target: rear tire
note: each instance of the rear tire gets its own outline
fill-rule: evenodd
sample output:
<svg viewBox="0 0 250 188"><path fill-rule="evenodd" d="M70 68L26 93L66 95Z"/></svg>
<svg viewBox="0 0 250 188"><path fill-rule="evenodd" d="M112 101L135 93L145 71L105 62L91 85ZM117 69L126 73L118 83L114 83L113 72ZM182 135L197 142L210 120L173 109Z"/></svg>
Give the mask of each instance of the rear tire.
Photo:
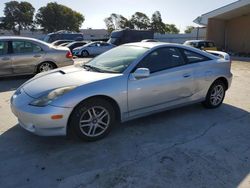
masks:
<svg viewBox="0 0 250 188"><path fill-rule="evenodd" d="M95 98L96 99L91 99L83 102L78 105L73 111L70 118L69 125L70 132L75 136L85 141L95 141L100 139L108 135L115 123L115 112L112 106L109 102L106 101L101 99Z"/></svg>
<svg viewBox="0 0 250 188"><path fill-rule="evenodd" d="M56 68L55 64L54 64L50 62L44 62L40 64L39 65L37 68L37 73L46 72L52 70Z"/></svg>
<svg viewBox="0 0 250 188"><path fill-rule="evenodd" d="M226 87L224 83L220 80L216 80L211 86L207 94L206 99L202 104L205 105L203 106L210 109L217 108L223 103L223 102L225 95L226 91Z"/></svg>

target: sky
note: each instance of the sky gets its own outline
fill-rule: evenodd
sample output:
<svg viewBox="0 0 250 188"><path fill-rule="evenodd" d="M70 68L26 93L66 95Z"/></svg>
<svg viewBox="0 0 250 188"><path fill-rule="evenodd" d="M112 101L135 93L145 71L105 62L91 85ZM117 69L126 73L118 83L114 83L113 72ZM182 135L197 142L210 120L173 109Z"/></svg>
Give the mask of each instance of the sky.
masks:
<svg viewBox="0 0 250 188"><path fill-rule="evenodd" d="M192 25L197 26L192 22L195 18L203 14L225 5L229 4L237 0L207 0L203 1L199 0L104 0L49 0L25 0L31 3L37 11L41 6L45 6L49 2L56 2L65 5L78 12L84 15L85 19L84 23L82 24L82 28L87 29L85 28L101 29L105 28L104 18L108 17L111 13L115 13L120 14L129 19L134 13L138 11L147 14L150 19L152 15L155 11L160 11L164 23L174 24L183 32L188 25ZM0 0L0 17L3 16L4 3L9 2L5 0Z"/></svg>

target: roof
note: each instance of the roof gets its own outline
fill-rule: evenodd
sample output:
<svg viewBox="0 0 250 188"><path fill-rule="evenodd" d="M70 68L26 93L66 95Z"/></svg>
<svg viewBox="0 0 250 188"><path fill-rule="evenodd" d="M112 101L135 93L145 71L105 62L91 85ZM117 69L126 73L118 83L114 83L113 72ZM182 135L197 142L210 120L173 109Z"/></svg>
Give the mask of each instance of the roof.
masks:
<svg viewBox="0 0 250 188"><path fill-rule="evenodd" d="M27 40L40 41L37 39L28 37L16 36L0 36L0 39L4 40L13 39L20 39Z"/></svg>
<svg viewBox="0 0 250 188"><path fill-rule="evenodd" d="M148 48L152 48L160 45L165 45L170 43L158 42L136 42L134 43L128 43L123 45L132 46L136 46Z"/></svg>
<svg viewBox="0 0 250 188"><path fill-rule="evenodd" d="M124 46L134 46L148 48L152 50L154 49L152 48L158 49L156 48L165 47L180 48L195 52L210 58L212 59L216 59L217 57L211 54L196 48L186 45L173 43L157 42L135 42L137 43L132 43L124 44Z"/></svg>
<svg viewBox="0 0 250 188"><path fill-rule="evenodd" d="M196 23L202 25L207 25L208 23L208 19L213 18L215 18L223 20L228 20L237 17L250 14L250 0L239 0L235 2L219 8L204 14L198 17L193 21Z"/></svg>
<svg viewBox="0 0 250 188"><path fill-rule="evenodd" d="M131 43L125 44L123 45L130 46L136 46L141 47L148 48L161 47L159 46L166 47L184 47L182 46L187 47L181 44L172 43L160 42L134 42L136 43Z"/></svg>
<svg viewBox="0 0 250 188"><path fill-rule="evenodd" d="M35 42L33 43L38 43L42 45L47 47L52 45L50 44L49 44L43 41L33 38L28 37L16 36L0 36L0 40L14 40L12 39L21 40L25 40Z"/></svg>

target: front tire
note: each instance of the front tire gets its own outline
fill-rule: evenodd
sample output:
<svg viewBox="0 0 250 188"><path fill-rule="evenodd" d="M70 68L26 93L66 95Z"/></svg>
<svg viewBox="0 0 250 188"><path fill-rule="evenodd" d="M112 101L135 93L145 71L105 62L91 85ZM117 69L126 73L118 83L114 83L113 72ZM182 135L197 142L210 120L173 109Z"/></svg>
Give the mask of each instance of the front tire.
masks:
<svg viewBox="0 0 250 188"><path fill-rule="evenodd" d="M54 69L57 67L52 63L48 62L44 62L40 64L37 69L37 73L46 72Z"/></svg>
<svg viewBox="0 0 250 188"><path fill-rule="evenodd" d="M225 95L226 91L226 87L224 83L220 80L216 80L211 86L207 94L206 99L203 103L204 107L209 108L218 108L223 102Z"/></svg>
<svg viewBox="0 0 250 188"><path fill-rule="evenodd" d="M100 139L106 136L111 130L115 123L115 112L112 106L109 102L106 101L101 99L95 98L96 99L91 99L81 103L73 110L69 124L69 127L73 133L75 135L79 138L85 141L95 141Z"/></svg>
<svg viewBox="0 0 250 188"><path fill-rule="evenodd" d="M81 57L88 57L89 55L88 51L87 50L83 50L81 53Z"/></svg>

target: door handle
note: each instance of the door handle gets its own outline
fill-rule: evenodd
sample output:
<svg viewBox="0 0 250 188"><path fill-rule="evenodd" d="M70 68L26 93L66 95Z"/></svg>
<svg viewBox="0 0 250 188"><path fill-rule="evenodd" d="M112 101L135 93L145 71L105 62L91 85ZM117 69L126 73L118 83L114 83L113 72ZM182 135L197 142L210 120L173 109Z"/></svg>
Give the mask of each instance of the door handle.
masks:
<svg viewBox="0 0 250 188"><path fill-rule="evenodd" d="M191 77L191 75L189 74L184 74L183 77L186 78Z"/></svg>
<svg viewBox="0 0 250 188"><path fill-rule="evenodd" d="M11 59L8 57L3 57L2 59L3 61L7 61Z"/></svg>
<svg viewBox="0 0 250 188"><path fill-rule="evenodd" d="M42 56L40 55L34 55L33 57L37 58Z"/></svg>

